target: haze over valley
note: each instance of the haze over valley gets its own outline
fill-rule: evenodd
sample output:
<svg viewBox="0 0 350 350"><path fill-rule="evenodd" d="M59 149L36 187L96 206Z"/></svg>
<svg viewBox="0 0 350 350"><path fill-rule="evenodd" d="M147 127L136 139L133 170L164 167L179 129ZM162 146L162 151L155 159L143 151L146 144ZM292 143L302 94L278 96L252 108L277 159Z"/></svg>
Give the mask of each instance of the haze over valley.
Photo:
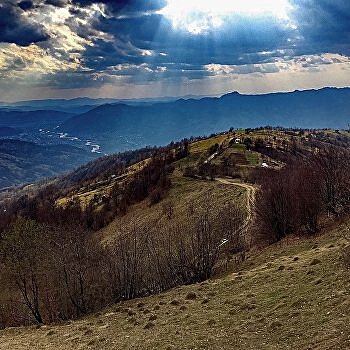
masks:
<svg viewBox="0 0 350 350"><path fill-rule="evenodd" d="M157 101L127 104L103 100L99 100L100 105L96 107L91 104L78 106L83 113L46 110L19 111L3 106L0 112L0 125L2 129L2 138L33 142L40 145L59 145L64 144L80 148L81 160L70 161L70 154L60 160L64 163L58 168L57 173L69 170L89 159L87 152L91 152L90 158L102 155L150 146L161 146L180 139L198 135L207 135L233 128L249 128L267 125L293 128L322 129L320 128L346 129L349 123L350 89L325 89L263 95L241 95L237 93L227 94L219 98L211 97L199 99L182 99L169 102L161 102ZM25 109L31 109L36 105L51 107L58 101L27 101ZM42 177L54 175L56 171L40 172ZM65 109L71 104L73 109L77 102L67 100ZM33 176L24 176L23 180L32 182ZM6 184L12 184L7 175ZM83 99L84 103L90 103L90 99ZM19 183L14 179L13 184ZM4 169L0 175L4 176Z"/></svg>

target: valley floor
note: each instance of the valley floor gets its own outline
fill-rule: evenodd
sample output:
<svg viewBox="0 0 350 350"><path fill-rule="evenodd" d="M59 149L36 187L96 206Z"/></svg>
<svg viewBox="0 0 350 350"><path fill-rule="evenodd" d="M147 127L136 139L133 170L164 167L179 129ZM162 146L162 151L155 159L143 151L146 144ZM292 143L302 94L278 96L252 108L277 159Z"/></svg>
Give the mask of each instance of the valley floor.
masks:
<svg viewBox="0 0 350 350"><path fill-rule="evenodd" d="M78 349L222 349L323 349L350 349L350 269L345 267L342 257L343 248L349 243L349 225L339 224L328 232L311 239L291 238L269 247L257 254L251 255L243 264L237 272L232 266L224 276L199 284L179 287L155 296L119 303L101 312L78 320L56 325L14 328L0 331L0 350L49 349L61 350Z"/></svg>

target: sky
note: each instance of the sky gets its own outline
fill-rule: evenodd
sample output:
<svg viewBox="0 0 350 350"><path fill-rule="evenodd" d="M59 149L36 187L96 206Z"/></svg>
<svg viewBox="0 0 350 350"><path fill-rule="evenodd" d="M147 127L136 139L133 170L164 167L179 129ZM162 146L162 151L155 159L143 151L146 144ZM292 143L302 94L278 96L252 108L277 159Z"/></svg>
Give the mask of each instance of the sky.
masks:
<svg viewBox="0 0 350 350"><path fill-rule="evenodd" d="M232 91L248 94L257 94L273 92L350 86L350 0L125 0L0 0L0 101L9 101L54 98L92 97L137 98L170 96L207 95L219 95Z"/></svg>

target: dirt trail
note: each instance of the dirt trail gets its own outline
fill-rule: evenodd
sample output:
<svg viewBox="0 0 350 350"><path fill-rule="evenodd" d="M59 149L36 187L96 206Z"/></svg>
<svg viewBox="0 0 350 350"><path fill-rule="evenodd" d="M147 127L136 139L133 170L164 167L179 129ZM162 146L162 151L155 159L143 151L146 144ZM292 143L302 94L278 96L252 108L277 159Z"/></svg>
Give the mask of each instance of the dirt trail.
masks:
<svg viewBox="0 0 350 350"><path fill-rule="evenodd" d="M228 185L241 187L246 190L246 202L247 216L242 225L239 229L239 232L243 237L244 235L247 246L250 247L252 242L252 237L248 230L249 226L252 222L254 218L254 210L255 196L257 187L249 184L237 182L233 179L221 178L216 178L215 180L223 184Z"/></svg>

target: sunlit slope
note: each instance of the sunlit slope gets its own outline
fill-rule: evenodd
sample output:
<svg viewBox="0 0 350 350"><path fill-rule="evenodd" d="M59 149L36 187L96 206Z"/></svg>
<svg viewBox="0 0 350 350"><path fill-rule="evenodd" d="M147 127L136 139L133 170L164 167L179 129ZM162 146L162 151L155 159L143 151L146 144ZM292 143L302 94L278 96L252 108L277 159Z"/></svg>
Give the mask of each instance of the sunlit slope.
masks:
<svg viewBox="0 0 350 350"><path fill-rule="evenodd" d="M120 235L128 232L132 232L134 228L139 231L146 231L156 235L160 226L164 229L174 228L181 224L188 217L190 213L197 212L203 212L209 209L208 214L211 222L220 222L220 212L226 208L238 208L239 214L243 219L246 216L245 199L245 190L237 186L227 186L216 181L206 181L184 178L173 176L172 181L172 187L166 197L160 203L150 206L148 199L142 202L133 206L126 215L117 218L110 224L97 233L103 242L111 242Z"/></svg>
<svg viewBox="0 0 350 350"><path fill-rule="evenodd" d="M237 165L245 166L251 164L258 165L260 160L259 154L251 151L247 151L244 145L237 145L231 142L236 136L242 134L239 130L238 132L229 132L197 141L192 142L189 146L189 154L187 158L182 159L174 164L175 170L172 176L175 186L183 178L182 173L184 167L197 165L206 161L214 151L212 149L216 144L223 149L217 154L213 160L218 163L222 162L222 157L230 156L238 158ZM100 198L104 195L109 195L113 186L117 183L120 184L130 179L146 166L149 162L149 158L131 166L127 167L122 175L108 178L107 180L89 183L79 188L79 190L61 197L57 201L57 205L64 205L71 200L79 200L82 206L85 207L95 198Z"/></svg>
<svg viewBox="0 0 350 350"><path fill-rule="evenodd" d="M349 271L344 265L342 257L343 248L347 243L349 226L340 223L328 232L323 232L318 238L285 241L269 247L257 255L251 255L238 271L233 269L223 277L199 284L179 287L159 295L120 303L112 306L101 312L83 319L58 325L9 329L0 332L0 349L65 349L243 349L346 349L350 347L350 280Z"/></svg>
<svg viewBox="0 0 350 350"><path fill-rule="evenodd" d="M141 170L144 166L148 164L149 160L147 159L136 163L126 168L124 174L119 176L113 175L109 178L107 180L90 183L85 186L82 186L79 190L69 194L68 196L64 196L60 198L56 201L57 205L61 206L65 206L68 202L74 200L78 200L83 208L84 208L93 200L97 198L99 199L106 195L109 195L111 191L113 186L117 183L121 183L134 175Z"/></svg>

